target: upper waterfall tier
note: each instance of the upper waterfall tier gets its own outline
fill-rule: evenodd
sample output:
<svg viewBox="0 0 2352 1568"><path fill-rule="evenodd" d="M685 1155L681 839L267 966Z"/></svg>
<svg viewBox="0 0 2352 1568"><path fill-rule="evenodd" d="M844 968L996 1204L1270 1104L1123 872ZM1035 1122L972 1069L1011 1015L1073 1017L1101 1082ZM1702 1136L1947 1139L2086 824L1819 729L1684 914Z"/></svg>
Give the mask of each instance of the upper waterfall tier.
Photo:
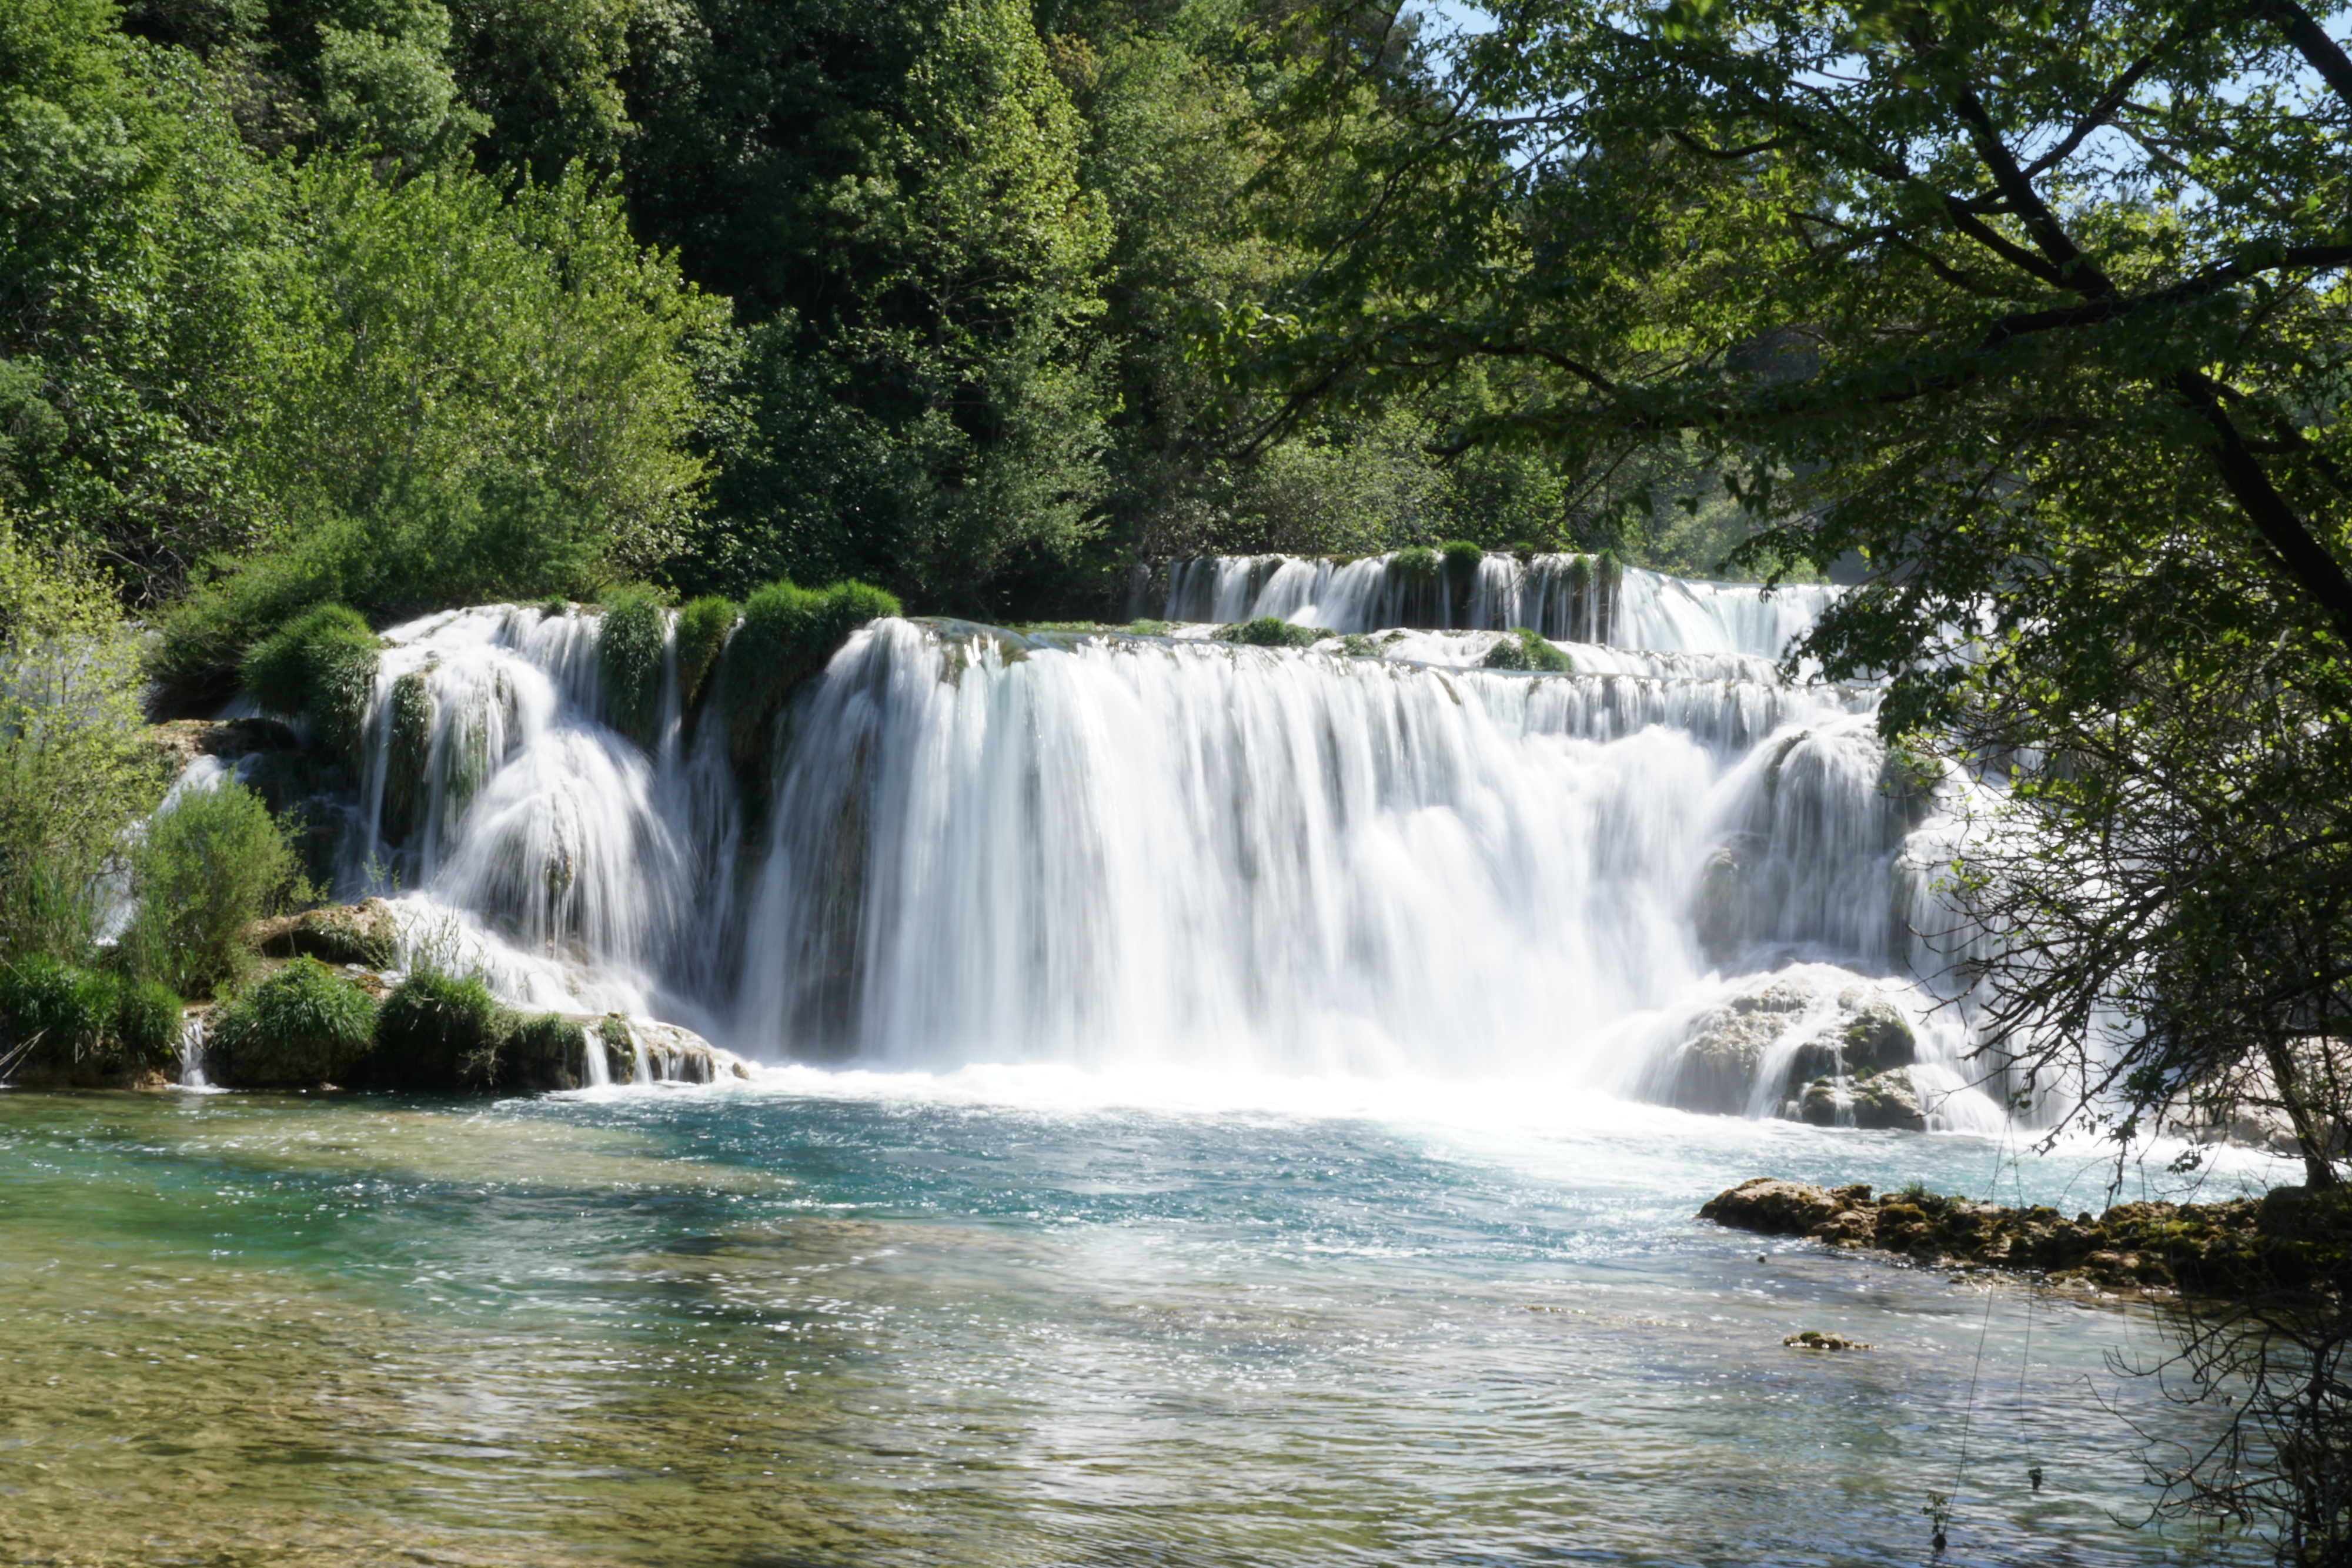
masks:
<svg viewBox="0 0 2352 1568"><path fill-rule="evenodd" d="M1569 554L1486 553L1465 576L1431 552L1394 552L1346 560L1275 555L1202 557L1136 569L1128 612L1175 622L1227 623L1266 615L1347 633L1394 627L1497 630L1524 625L1550 639L1669 653L1752 655L1774 660L1814 623L1839 591L1825 585L1790 584L1768 591L1759 585L1690 580L1641 569L1618 569L1607 558Z"/></svg>

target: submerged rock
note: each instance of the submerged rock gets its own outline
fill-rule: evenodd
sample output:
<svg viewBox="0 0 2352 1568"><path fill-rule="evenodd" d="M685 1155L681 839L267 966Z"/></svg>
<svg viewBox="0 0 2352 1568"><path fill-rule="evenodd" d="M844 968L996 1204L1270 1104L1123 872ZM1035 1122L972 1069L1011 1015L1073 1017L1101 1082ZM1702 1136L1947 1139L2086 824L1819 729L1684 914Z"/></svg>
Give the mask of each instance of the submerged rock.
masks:
<svg viewBox="0 0 2352 1568"><path fill-rule="evenodd" d="M1811 1350L1832 1351L1856 1351L1873 1348L1869 1343L1850 1339L1843 1336L1814 1331L1805 1331L1783 1338L1784 1346Z"/></svg>

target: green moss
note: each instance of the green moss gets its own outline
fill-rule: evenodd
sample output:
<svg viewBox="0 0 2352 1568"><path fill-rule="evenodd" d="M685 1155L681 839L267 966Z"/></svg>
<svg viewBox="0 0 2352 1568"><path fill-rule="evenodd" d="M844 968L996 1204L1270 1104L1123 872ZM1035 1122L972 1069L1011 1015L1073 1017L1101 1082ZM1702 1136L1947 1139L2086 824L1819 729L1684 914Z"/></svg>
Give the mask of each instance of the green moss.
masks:
<svg viewBox="0 0 2352 1568"><path fill-rule="evenodd" d="M367 1058L377 1009L368 995L312 958L299 957L215 1011L205 1048L207 1072L216 1082L237 1087L291 1087L345 1081Z"/></svg>
<svg viewBox="0 0 2352 1568"><path fill-rule="evenodd" d="M1444 541L1438 549L1448 575L1457 584L1467 584L1484 558L1485 551L1478 544L1465 540Z"/></svg>
<svg viewBox="0 0 2352 1568"><path fill-rule="evenodd" d="M644 747L651 747L657 716L667 627L665 612L655 594L644 589L623 589L606 598L600 619L598 639L599 702L604 721Z"/></svg>
<svg viewBox="0 0 2352 1568"><path fill-rule="evenodd" d="M366 712L373 695L381 644L359 614L340 605L327 604L310 610L257 643L247 656L241 669L242 688L262 709L283 716L309 714L324 746L356 772L362 763Z"/></svg>
<svg viewBox="0 0 2352 1568"><path fill-rule="evenodd" d="M738 607L730 601L714 595L690 601L679 613L675 633L681 700L689 706L697 701L738 619Z"/></svg>
<svg viewBox="0 0 2352 1568"><path fill-rule="evenodd" d="M1363 634L1351 633L1342 636L1341 641L1343 653L1352 657L1381 657L1381 646L1374 639Z"/></svg>
<svg viewBox="0 0 2352 1568"><path fill-rule="evenodd" d="M850 633L871 620L901 614L898 600L883 591L853 580L809 591L782 580L754 593L744 605L742 618L728 645L719 678L732 754L739 763L751 763L765 755L771 722L799 684L819 672Z"/></svg>
<svg viewBox="0 0 2352 1568"><path fill-rule="evenodd" d="M570 602L559 595L551 595L541 602L537 608L544 619L558 619L567 615L571 607Z"/></svg>
<svg viewBox="0 0 2352 1568"><path fill-rule="evenodd" d="M1482 661L1482 666L1489 669L1563 673L1573 671L1572 658L1527 627L1517 627L1496 643Z"/></svg>
<svg viewBox="0 0 2352 1568"><path fill-rule="evenodd" d="M394 842L406 837L415 824L429 793L428 771L436 706L427 678L422 671L410 671L394 679L390 694L389 736L385 761L383 811L385 831Z"/></svg>
<svg viewBox="0 0 2352 1568"><path fill-rule="evenodd" d="M1297 625L1270 615L1221 627L1211 634L1213 639L1221 642L1268 648L1303 648L1334 634L1326 629Z"/></svg>
<svg viewBox="0 0 2352 1568"><path fill-rule="evenodd" d="M1169 635L1171 630L1171 623L1160 620L1139 619L1129 623L1126 629L1129 634L1139 636L1163 637Z"/></svg>
<svg viewBox="0 0 2352 1568"><path fill-rule="evenodd" d="M1115 629L1095 622L1054 622L1027 623L1013 629L1025 634L1034 632L1057 632L1079 634L1093 634Z"/></svg>
<svg viewBox="0 0 2352 1568"><path fill-rule="evenodd" d="M447 1092L495 1078L499 1046L517 1020L493 998L481 979L419 969L394 990L376 1017L371 1074L372 1081L393 1087Z"/></svg>

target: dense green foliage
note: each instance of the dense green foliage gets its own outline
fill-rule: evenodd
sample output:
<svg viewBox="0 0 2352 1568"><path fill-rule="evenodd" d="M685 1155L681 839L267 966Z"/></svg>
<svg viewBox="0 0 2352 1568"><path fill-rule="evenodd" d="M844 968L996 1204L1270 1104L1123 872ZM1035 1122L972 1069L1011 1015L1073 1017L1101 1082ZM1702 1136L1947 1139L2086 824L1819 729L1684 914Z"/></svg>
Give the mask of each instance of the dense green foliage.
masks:
<svg viewBox="0 0 2352 1568"><path fill-rule="evenodd" d="M717 596L704 596L689 601L678 613L675 632L676 657L681 701L690 706L698 700L736 622L739 612L734 602Z"/></svg>
<svg viewBox="0 0 2352 1568"><path fill-rule="evenodd" d="M124 824L152 806L163 788L157 759L142 742L136 647L96 576L73 556L46 559L18 538L5 510L0 510L0 959L34 952L65 959L82 957L103 919L107 881L121 868Z"/></svg>
<svg viewBox="0 0 2352 1568"><path fill-rule="evenodd" d="M373 699L381 643L361 616L339 604L325 604L308 611L260 641L244 658L240 673L244 692L263 710L287 716L309 715L327 748L356 770L362 755L368 708Z"/></svg>
<svg viewBox="0 0 2352 1568"><path fill-rule="evenodd" d="M256 793L231 779L209 788L187 789L151 820L131 855L131 891L137 904L130 925L118 940L116 952L127 973L163 983L181 995L202 998L236 976L247 956L244 935L253 922L309 892L287 831Z"/></svg>
<svg viewBox="0 0 2352 1568"><path fill-rule="evenodd" d="M1513 628L1496 642L1481 662L1484 668L1569 674L1575 667L1570 655L1527 627Z"/></svg>
<svg viewBox="0 0 2352 1568"><path fill-rule="evenodd" d="M215 1010L205 1046L210 1076L221 1083L242 1087L306 1087L324 1082L347 1082L368 1057L378 1009L366 993L312 957L298 957Z"/></svg>

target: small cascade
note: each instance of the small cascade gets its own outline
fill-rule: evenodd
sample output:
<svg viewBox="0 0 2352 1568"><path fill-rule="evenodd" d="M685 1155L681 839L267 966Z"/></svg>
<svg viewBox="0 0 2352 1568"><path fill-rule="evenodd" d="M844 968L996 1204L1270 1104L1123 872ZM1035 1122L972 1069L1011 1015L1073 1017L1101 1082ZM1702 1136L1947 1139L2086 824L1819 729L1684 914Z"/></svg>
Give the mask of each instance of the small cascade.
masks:
<svg viewBox="0 0 2352 1568"><path fill-rule="evenodd" d="M208 1014L194 1013L184 1016L178 1044L179 1071L178 1082L183 1089L210 1088L205 1070L205 1049L208 1034Z"/></svg>
<svg viewBox="0 0 2352 1568"><path fill-rule="evenodd" d="M1302 650L1233 646L1202 634L1020 633L954 622L881 620L856 632L793 698L766 759L730 756L723 722L679 698L674 655L664 654L656 716L625 734L604 720L595 615L496 605L430 617L386 632L362 777L345 795L341 893L390 892L410 948L482 973L508 1000L541 1009L629 1018L632 1082L702 1081L734 1071L725 1052L671 1051L658 1018L752 1058L929 1068L1003 1061L1288 1073L1566 1078L1596 1091L1740 1114L1909 1114L1890 1077L1931 1103L1903 1124L1997 1125L1999 1101L1966 1087L1966 1019L1935 1009L1915 975L1945 823L1931 795L1895 779L1874 731L1875 693L1785 681L1775 661L1834 591L1691 583L1571 557L1486 557L1463 583L1391 563L1231 558L1173 564L1151 588L1171 620L1275 613L1362 634ZM1504 625L1541 624L1573 662L1566 674L1484 669ZM589 1040L587 1082L617 1077Z"/></svg>
<svg viewBox="0 0 2352 1568"><path fill-rule="evenodd" d="M600 1030L594 1025L583 1024L581 1028L583 1043L583 1083L588 1088L608 1088L613 1084L604 1046Z"/></svg>
<svg viewBox="0 0 2352 1568"><path fill-rule="evenodd" d="M1449 630L1499 630L1524 626L1553 641L1606 644L1658 653L1781 657L1790 641L1808 629L1839 591L1825 585L1790 584L1767 593L1759 585L1693 581L1640 569L1622 569L1608 557L1558 553L1486 553L1465 570L1433 551L1413 549L1353 559L1277 556L1197 558L1137 567L1130 587L1128 613L1178 622L1232 622L1266 615L1344 633L1402 627Z"/></svg>

